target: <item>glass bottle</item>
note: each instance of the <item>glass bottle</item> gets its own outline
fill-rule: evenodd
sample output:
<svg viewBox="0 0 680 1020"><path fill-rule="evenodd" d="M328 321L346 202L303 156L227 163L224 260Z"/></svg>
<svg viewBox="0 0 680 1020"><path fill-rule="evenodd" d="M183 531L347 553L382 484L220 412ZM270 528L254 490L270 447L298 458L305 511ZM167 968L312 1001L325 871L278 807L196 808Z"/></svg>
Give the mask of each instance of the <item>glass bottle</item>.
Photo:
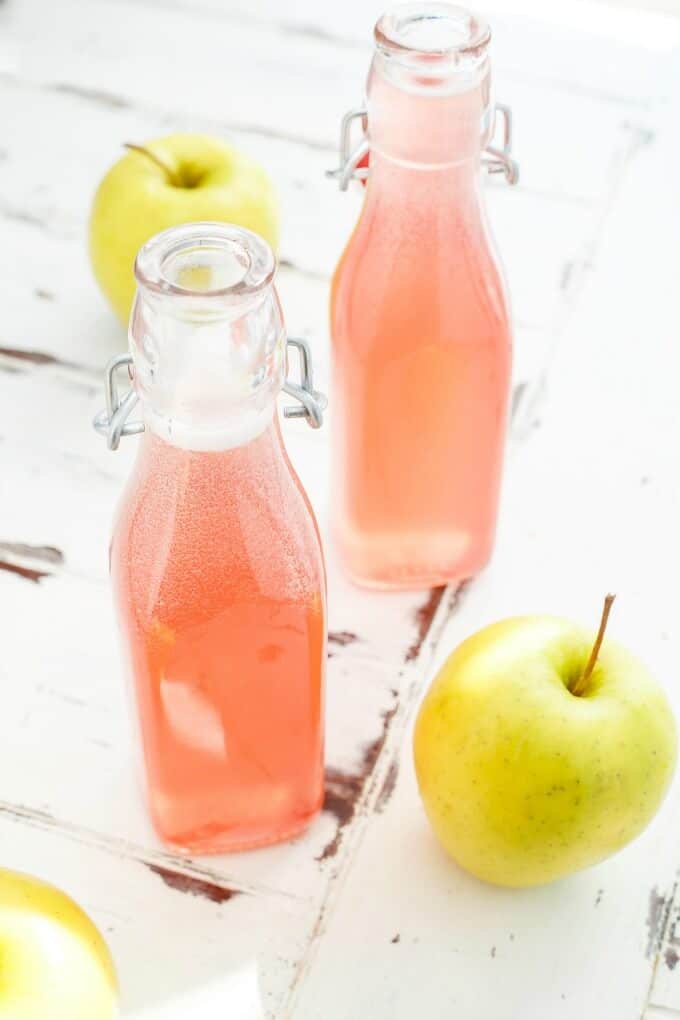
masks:
<svg viewBox="0 0 680 1020"><path fill-rule="evenodd" d="M303 385L285 382L286 344L282 314L273 282L275 262L267 242L249 231L223 224L199 223L169 229L141 248L134 268L138 287L129 329L131 356L123 355L109 365L107 410L94 421L115 449L121 435L144 430L134 470L116 517L110 556L114 596L137 706L151 817L162 840L182 851L201 854L231 851L286 839L303 830L320 807L323 787L323 695L326 648L325 575L319 536L311 506L283 446L275 404L282 386L302 403L285 411L292 416L306 415L314 426L321 424L321 397L312 390L306 344L293 340L303 358ZM133 387L122 400L117 392L116 370L127 363ZM143 421L125 422L138 399L143 411Z"/></svg>
<svg viewBox="0 0 680 1020"><path fill-rule="evenodd" d="M333 533L348 574L361 585L388 589L432 587L469 577L485 564L492 552L505 438L511 366L511 334L506 291L485 218L480 185L481 162L515 182L518 171L509 156L509 112L504 109L506 138L502 149L490 146L495 114L491 100L488 25L461 8L442 3L417 3L398 7L378 20L375 30L375 51L368 79L366 108L349 112L342 125L343 162L337 174L343 189L352 176L368 177L362 213L334 274L331 298L334 472ZM353 153L349 152L351 124L360 117L366 134Z"/></svg>

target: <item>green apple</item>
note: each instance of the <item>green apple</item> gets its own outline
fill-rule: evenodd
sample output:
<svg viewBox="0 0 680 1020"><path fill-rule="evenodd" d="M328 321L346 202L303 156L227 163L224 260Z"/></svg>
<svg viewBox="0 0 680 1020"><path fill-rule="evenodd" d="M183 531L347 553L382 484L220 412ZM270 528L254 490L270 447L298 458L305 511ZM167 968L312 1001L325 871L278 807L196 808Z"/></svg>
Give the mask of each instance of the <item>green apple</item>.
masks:
<svg viewBox="0 0 680 1020"><path fill-rule="evenodd" d="M447 660L433 682L419 710L414 733L414 759L420 791L430 823L446 851L465 869L488 882L517 887L541 884L594 864L623 847L643 830L658 809L673 774L676 757L676 729L673 714L664 693L641 662L622 646L603 638L612 597L608 596L597 637L567 620L546 616L530 616L504 620L485 628L462 643Z"/></svg>
<svg viewBox="0 0 680 1020"><path fill-rule="evenodd" d="M138 249L154 235L168 227L194 221L221 221L243 226L261 235L276 249L278 241L278 205L272 183L262 167L221 139L197 134L177 134L149 141L143 146L127 146L129 151L107 173L96 192L90 219L89 238L92 266L100 287L126 326L135 290L133 267Z"/></svg>
<svg viewBox="0 0 680 1020"><path fill-rule="evenodd" d="M0 1017L15 1020L114 1020L118 1015L118 997L115 970L106 943L91 920L67 895L53 887L27 875L0 869Z"/></svg>

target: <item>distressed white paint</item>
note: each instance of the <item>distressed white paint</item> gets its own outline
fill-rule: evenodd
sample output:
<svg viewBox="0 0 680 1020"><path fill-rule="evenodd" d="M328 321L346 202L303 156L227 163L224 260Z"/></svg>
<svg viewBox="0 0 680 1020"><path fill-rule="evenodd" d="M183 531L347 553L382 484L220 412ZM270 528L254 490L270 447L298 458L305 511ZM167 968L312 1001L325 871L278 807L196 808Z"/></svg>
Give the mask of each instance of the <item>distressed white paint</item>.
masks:
<svg viewBox="0 0 680 1020"><path fill-rule="evenodd" d="M100 368L125 341L90 278L84 235L93 187L124 141L193 128L223 133L267 164L280 187L284 221L280 289L290 330L312 337L320 385L328 385L326 306L329 274L356 215L360 194L340 196L322 174L333 162L338 116L362 94L372 20L381 3L252 0L26 1L0 6L0 271L3 305L0 352L0 561L47 572L39 584L0 570L2 710L0 714L0 863L39 873L73 893L106 931L120 969L125 1018L156 1020L193 1016L242 1020L399 1020L419 1013L431 1020L503 1020L511 1018L628 1020L680 1012L680 965L673 967L679 896L673 897L680 818L675 791L649 832L615 860L547 889L511 894L479 885L442 858L425 825L410 767L410 724L430 670L462 636L501 614L544 609L592 619L605 588L620 592L612 627L648 660L680 707L673 681L680 650L676 633L678 450L675 234L680 221L676 192L679 22L579 3L493 2L498 94L513 105L523 183L513 192L494 182L488 188L490 212L510 277L518 326L515 378L519 396L495 563L458 598L447 592L425 638L420 617L429 593L381 596L358 592L344 581L329 549L331 651L328 712L329 807L306 835L291 845L217 859L177 860L155 842L140 802L106 578L106 550L111 513L135 452L133 439L112 456L87 426L100 401ZM288 421L288 444L325 529L328 439ZM42 352L56 363L22 361L13 350ZM653 888L657 922L651 935L645 922ZM63 564L53 555L27 546L61 549Z"/></svg>

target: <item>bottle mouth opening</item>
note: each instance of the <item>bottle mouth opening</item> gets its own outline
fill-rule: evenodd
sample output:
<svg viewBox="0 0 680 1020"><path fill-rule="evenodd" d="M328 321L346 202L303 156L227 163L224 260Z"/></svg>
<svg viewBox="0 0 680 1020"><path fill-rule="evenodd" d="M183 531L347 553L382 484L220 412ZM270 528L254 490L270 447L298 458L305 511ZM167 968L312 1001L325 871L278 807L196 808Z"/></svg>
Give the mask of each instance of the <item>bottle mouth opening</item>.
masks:
<svg viewBox="0 0 680 1020"><path fill-rule="evenodd" d="M403 4L393 8L382 16L375 26L374 34L376 45L383 54L409 66L453 67L484 56L491 37L490 29L486 21L464 8L451 4L434 2Z"/></svg>
<svg viewBox="0 0 680 1020"><path fill-rule="evenodd" d="M263 238L247 229L233 225L215 222L197 222L170 228L154 236L140 249L135 262L134 272L138 285L155 294L198 300L219 299L223 303L255 294L270 285L275 271L275 259L271 248Z"/></svg>

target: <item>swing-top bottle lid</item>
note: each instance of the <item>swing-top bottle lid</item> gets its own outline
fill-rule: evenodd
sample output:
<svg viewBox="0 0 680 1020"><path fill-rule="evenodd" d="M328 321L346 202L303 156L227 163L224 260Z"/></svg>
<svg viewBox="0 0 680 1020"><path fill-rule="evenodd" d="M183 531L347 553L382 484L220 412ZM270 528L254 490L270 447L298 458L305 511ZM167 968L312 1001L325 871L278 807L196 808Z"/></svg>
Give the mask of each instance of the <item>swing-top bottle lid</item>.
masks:
<svg viewBox="0 0 680 1020"><path fill-rule="evenodd" d="M503 173L510 184L518 182L518 167L511 154L512 138L511 114L508 107L493 103L491 86L490 27L483 18L456 4L426 0L394 6L381 16L374 28L375 50L369 74L365 105L350 110L343 118L340 135L340 164L327 175L337 179L341 190L346 190L353 176L363 180L373 173L372 165L381 154L402 167L440 169L476 160L482 162L491 173ZM360 123L364 134L356 144L356 124Z"/></svg>
<svg viewBox="0 0 680 1020"><path fill-rule="evenodd" d="M417 59L433 61L447 60L456 62L471 56L478 56L486 49L491 37L490 27L484 19L464 8L453 4L437 2L400 4L385 13L376 24L374 32L377 47L395 58L409 62Z"/></svg>
<svg viewBox="0 0 680 1020"><path fill-rule="evenodd" d="M220 308L236 307L242 312L244 299L251 295L257 295L272 282L275 271L275 259L271 248L263 238L248 229L224 223L200 222L163 230L140 249L135 264L135 275L138 285L149 293L162 297L171 296L184 300L187 309L211 311L216 314ZM174 306L179 310L182 306L175 301Z"/></svg>
<svg viewBox="0 0 680 1020"><path fill-rule="evenodd" d="M240 444L262 431L272 416L276 397L283 385L285 372L285 332L279 303L273 284L275 257L266 241L249 230L229 224L205 222L188 224L163 231L141 248L134 267L138 290L130 324L129 337L134 363L134 386L142 401L147 425L167 441L194 449L219 449Z"/></svg>
<svg viewBox="0 0 680 1020"><path fill-rule="evenodd" d="M305 418L311 428L320 428L327 399L313 385L311 349L305 339L286 337L281 308L273 282L277 262L267 241L240 226L216 222L199 222L173 227L155 236L140 249L135 266L137 289L129 326L130 355L118 355L108 363L105 379L106 409L94 418L94 429L106 436L109 447L116 450L122 437L149 429L173 445L199 451L221 450L244 444L263 432L273 417L277 395L282 389L297 402L284 408L285 417ZM286 348L294 348L298 357L300 382L286 377ZM133 387L121 396L117 377L126 367ZM131 412L140 401L142 418L128 420Z"/></svg>

